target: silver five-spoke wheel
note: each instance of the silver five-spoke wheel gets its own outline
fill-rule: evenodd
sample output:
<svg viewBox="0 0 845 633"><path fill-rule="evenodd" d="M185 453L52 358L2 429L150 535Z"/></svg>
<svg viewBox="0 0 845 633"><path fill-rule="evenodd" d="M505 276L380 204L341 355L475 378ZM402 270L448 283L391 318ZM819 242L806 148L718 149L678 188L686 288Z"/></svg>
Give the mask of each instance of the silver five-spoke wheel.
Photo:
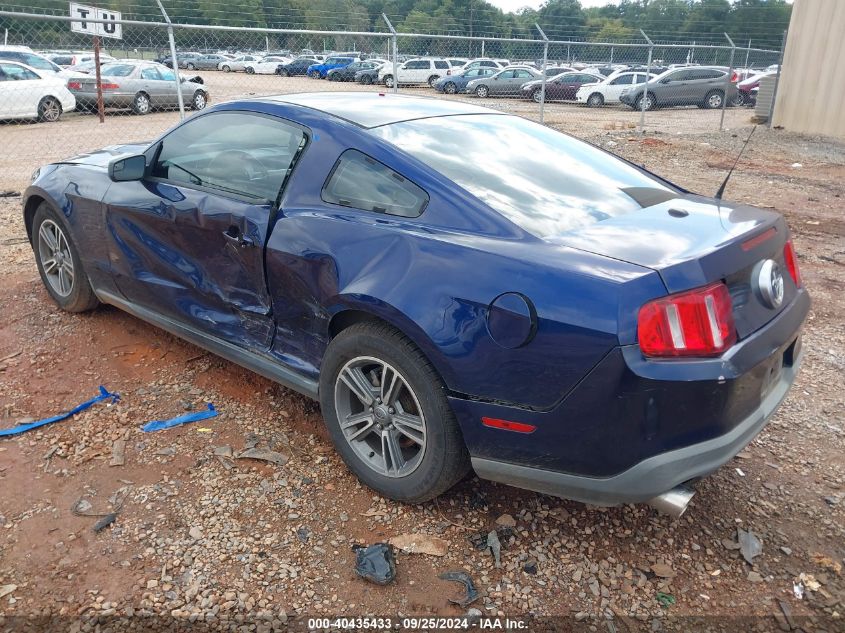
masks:
<svg viewBox="0 0 845 633"><path fill-rule="evenodd" d="M45 220L40 227L38 236L39 242L39 253L43 270L48 282L53 290L62 297L67 297L73 289L74 277L74 269L72 257L67 239L61 228L53 220Z"/></svg>
<svg viewBox="0 0 845 633"><path fill-rule="evenodd" d="M355 357L345 364L338 375L335 384L335 405L341 429L346 440L357 455L372 470L387 477L396 478L407 476L418 467L424 456L426 445L426 422L418 398L405 378L391 365L381 360L367 356Z"/></svg>

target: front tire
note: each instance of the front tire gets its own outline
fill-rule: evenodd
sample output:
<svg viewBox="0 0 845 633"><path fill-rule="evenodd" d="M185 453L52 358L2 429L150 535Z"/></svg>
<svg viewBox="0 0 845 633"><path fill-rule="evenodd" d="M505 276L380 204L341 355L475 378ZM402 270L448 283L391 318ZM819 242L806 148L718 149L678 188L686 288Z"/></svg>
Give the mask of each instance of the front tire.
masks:
<svg viewBox="0 0 845 633"><path fill-rule="evenodd" d="M43 283L49 295L61 309L71 312L82 312L95 308L99 303L91 287L83 268L77 248L63 219L46 202L42 202L37 209L33 220L32 231L32 245L38 269Z"/></svg>
<svg viewBox="0 0 845 633"><path fill-rule="evenodd" d="M645 99L645 103L644 108L648 111L654 110L656 107L656 103L652 94L653 93L647 93L644 98L642 95L637 98L635 102L634 109L639 110L643 109L643 99Z"/></svg>
<svg viewBox="0 0 845 633"><path fill-rule="evenodd" d="M365 85L370 85L373 83L373 79L371 75L367 74L365 74L361 76L360 82Z"/></svg>
<svg viewBox="0 0 845 633"><path fill-rule="evenodd" d="M489 88L485 85L480 85L476 87L475 92L476 96L481 98L485 98L489 96Z"/></svg>
<svg viewBox="0 0 845 633"><path fill-rule="evenodd" d="M255 73L255 69L252 67L247 66L245 69L246 74L253 74Z"/></svg>
<svg viewBox="0 0 845 633"><path fill-rule="evenodd" d="M289 76L289 72L285 69L279 69L277 72L279 76L283 77L287 77Z"/></svg>
<svg viewBox="0 0 845 633"><path fill-rule="evenodd" d="M456 85L454 82L449 82L444 85L444 92L448 94L456 94L457 90Z"/></svg>
<svg viewBox="0 0 845 633"><path fill-rule="evenodd" d="M192 109L197 111L202 110L207 106L207 95L203 91L199 90L194 93L191 104Z"/></svg>
<svg viewBox="0 0 845 633"><path fill-rule="evenodd" d="M541 102L542 94L542 89L537 89L532 92L531 96L532 100L536 103L540 103Z"/></svg>
<svg viewBox="0 0 845 633"><path fill-rule="evenodd" d="M62 113L62 107L60 102L55 97L49 96L42 99L38 106L38 120L42 122L54 122L58 121Z"/></svg>
<svg viewBox="0 0 845 633"><path fill-rule="evenodd" d="M309 73L309 77L313 79L320 79L320 72L315 70L316 71L312 71Z"/></svg>
<svg viewBox="0 0 845 633"><path fill-rule="evenodd" d="M427 82L429 86L433 88L440 77L436 75L433 75L429 77Z"/></svg>
<svg viewBox="0 0 845 633"><path fill-rule="evenodd" d="M195 64L191 63L189 63L186 65L186 69L189 70L195 70L196 68Z"/></svg>
<svg viewBox="0 0 845 633"><path fill-rule="evenodd" d="M469 459L456 419L448 404L445 387L434 369L415 345L406 337L388 325L377 323L360 323L343 330L330 344L324 357L320 380L320 399L322 412L336 448L347 465L364 484L388 498L411 503L421 503L442 494L463 477L469 470Z"/></svg>
<svg viewBox="0 0 845 633"><path fill-rule="evenodd" d="M394 80L392 75L386 75L384 78L384 85L389 88L392 88L394 84Z"/></svg>

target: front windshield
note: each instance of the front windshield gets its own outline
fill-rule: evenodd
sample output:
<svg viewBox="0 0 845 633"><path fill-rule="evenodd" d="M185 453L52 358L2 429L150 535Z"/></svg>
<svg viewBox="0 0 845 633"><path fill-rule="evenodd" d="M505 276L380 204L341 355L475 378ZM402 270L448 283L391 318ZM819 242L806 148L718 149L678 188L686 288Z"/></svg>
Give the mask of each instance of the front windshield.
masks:
<svg viewBox="0 0 845 633"><path fill-rule="evenodd" d="M45 70L53 72L60 72L61 68L50 60L35 54L29 53L22 53L22 61L26 64L34 68L41 70Z"/></svg>
<svg viewBox="0 0 845 633"><path fill-rule="evenodd" d="M643 208L634 198L673 197L677 191L670 186L596 147L520 117L495 114L479 114L437 117L400 122L373 128L371 132L394 144L464 188L526 231L540 237L548 237Z"/></svg>

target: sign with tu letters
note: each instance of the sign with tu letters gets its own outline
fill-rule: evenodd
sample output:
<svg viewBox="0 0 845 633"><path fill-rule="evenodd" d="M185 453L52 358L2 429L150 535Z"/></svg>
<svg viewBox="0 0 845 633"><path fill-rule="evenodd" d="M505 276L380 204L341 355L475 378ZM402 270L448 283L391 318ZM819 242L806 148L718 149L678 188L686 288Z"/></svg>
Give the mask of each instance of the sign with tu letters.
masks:
<svg viewBox="0 0 845 633"><path fill-rule="evenodd" d="M122 15L118 12L77 3L70 1L70 16L79 20L71 22L71 31L96 36L122 39L122 25L118 23ZM105 20L108 22L91 22L90 19Z"/></svg>

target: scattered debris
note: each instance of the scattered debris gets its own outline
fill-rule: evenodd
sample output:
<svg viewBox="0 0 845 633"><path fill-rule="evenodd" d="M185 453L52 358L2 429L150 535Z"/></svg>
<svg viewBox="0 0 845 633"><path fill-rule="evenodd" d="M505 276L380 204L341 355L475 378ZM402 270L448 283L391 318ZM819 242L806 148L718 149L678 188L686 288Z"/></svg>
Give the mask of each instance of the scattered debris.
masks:
<svg viewBox="0 0 845 633"><path fill-rule="evenodd" d="M445 556L448 551L448 542L443 539L425 534L416 533L412 534L408 533L392 537L387 542L395 547L407 553L411 553L426 554L436 556Z"/></svg>
<svg viewBox="0 0 845 633"><path fill-rule="evenodd" d="M126 440L114 440L112 447L112 454L109 466L125 466L125 456Z"/></svg>
<svg viewBox="0 0 845 633"><path fill-rule="evenodd" d="M790 630L794 630L798 628L798 626L796 622L792 616L792 612L790 607L786 602L782 600L777 600L786 622L788 625Z"/></svg>
<svg viewBox="0 0 845 633"><path fill-rule="evenodd" d="M671 578L675 577L676 573L669 565L662 563L658 563L651 566L651 571L657 576L663 578Z"/></svg>
<svg viewBox="0 0 845 633"><path fill-rule="evenodd" d="M656 598L661 607L666 608L670 607L676 603L675 597L671 594L666 593L662 592L657 592Z"/></svg>
<svg viewBox="0 0 845 633"><path fill-rule="evenodd" d="M197 526L194 526L189 529L189 537L195 541L201 540L203 537L203 532L201 528Z"/></svg>
<svg viewBox="0 0 845 633"><path fill-rule="evenodd" d="M839 575L842 572L842 564L821 553L816 552L811 555L812 561L821 567L822 567Z"/></svg>
<svg viewBox="0 0 845 633"><path fill-rule="evenodd" d="M793 553L792 549L786 546L781 546L780 549L782 553L788 556L789 556Z"/></svg>
<svg viewBox="0 0 845 633"><path fill-rule="evenodd" d="M807 589L814 592L819 590L821 585L815 578L812 574L802 573L799 576L799 580L802 585Z"/></svg>
<svg viewBox="0 0 845 633"><path fill-rule="evenodd" d="M736 473L741 477L745 477L746 476L744 471L743 470L739 468L735 468Z"/></svg>
<svg viewBox="0 0 845 633"><path fill-rule="evenodd" d="M168 420L156 420L149 422L142 427L143 432L150 432L162 430L185 424L216 417L218 414L212 403L207 403L207 410L194 412L175 417Z"/></svg>
<svg viewBox="0 0 845 633"><path fill-rule="evenodd" d="M748 572L747 579L749 582L756 583L763 582L763 578L761 574L753 570Z"/></svg>
<svg viewBox="0 0 845 633"><path fill-rule="evenodd" d="M483 612L479 609L474 607L467 610L466 615L467 620L467 624L469 628L475 627L480 620L483 616Z"/></svg>
<svg viewBox="0 0 845 633"><path fill-rule="evenodd" d="M283 466L289 461L289 457L281 453L265 449L260 449L252 447L245 450L236 455L234 459L252 459L269 462L279 466Z"/></svg>
<svg viewBox="0 0 845 633"><path fill-rule="evenodd" d="M94 532L99 532L101 531L110 525L115 521L117 517L117 513L113 512L105 515L96 522L92 528Z"/></svg>
<svg viewBox="0 0 845 633"><path fill-rule="evenodd" d="M495 523L500 526L512 528L516 527L517 523L513 516L509 514L503 514L496 519Z"/></svg>
<svg viewBox="0 0 845 633"><path fill-rule="evenodd" d="M448 571L440 574L438 577L443 580L460 583L465 589L464 595L456 598L449 598L449 602L465 608L478 599L481 595L476 588L471 577L465 571Z"/></svg>
<svg viewBox="0 0 845 633"><path fill-rule="evenodd" d="M804 586L802 582L793 582L793 593L796 599L802 600L804 596Z"/></svg>
<svg viewBox="0 0 845 633"><path fill-rule="evenodd" d="M753 564L753 559L762 553L763 545L759 538L750 530L746 531L738 527L737 532L737 540L739 544L741 554L748 564Z"/></svg>
<svg viewBox="0 0 845 633"><path fill-rule="evenodd" d="M18 197L21 195L20 192L12 190L2 190L4 191L0 191L0 198L5 198Z"/></svg>
<svg viewBox="0 0 845 633"><path fill-rule="evenodd" d="M356 554L355 572L364 579L379 585L387 585L395 579L396 573L395 557L392 546L388 543L377 543L369 546L357 546L353 547Z"/></svg>
<svg viewBox="0 0 845 633"><path fill-rule="evenodd" d="M9 584L0 586L0 599L12 593L17 590L17 585L13 584Z"/></svg>
<svg viewBox="0 0 845 633"><path fill-rule="evenodd" d="M222 446L215 447L213 453L215 456L231 458L233 457L233 451L231 446L226 445Z"/></svg>
<svg viewBox="0 0 845 633"><path fill-rule="evenodd" d="M493 530L488 533L486 543L488 548L490 549L494 559L496 568L501 568L501 545L496 531Z"/></svg>
<svg viewBox="0 0 845 633"><path fill-rule="evenodd" d="M11 436L26 432L49 424L67 419L101 401L110 398L113 403L119 400L119 394L108 392L103 386L99 386L100 394L78 405L70 410L52 417L36 421L20 424L9 429L4 429L0 430L0 437L4 437Z"/></svg>
<svg viewBox="0 0 845 633"><path fill-rule="evenodd" d="M528 574L532 575L536 575L538 572L538 565L536 560L532 558L527 561L523 566L523 571Z"/></svg>
<svg viewBox="0 0 845 633"><path fill-rule="evenodd" d="M791 164L791 167L795 169L798 169L803 167L803 164L799 162L795 162Z"/></svg>
<svg viewBox="0 0 845 633"><path fill-rule="evenodd" d="M92 504L82 497L77 502L72 505L71 510L72 514L79 516L88 516L88 514L92 509Z"/></svg>
<svg viewBox="0 0 845 633"><path fill-rule="evenodd" d="M167 447L159 450L154 453L154 455L159 456L172 456L176 454L176 449L173 447Z"/></svg>

